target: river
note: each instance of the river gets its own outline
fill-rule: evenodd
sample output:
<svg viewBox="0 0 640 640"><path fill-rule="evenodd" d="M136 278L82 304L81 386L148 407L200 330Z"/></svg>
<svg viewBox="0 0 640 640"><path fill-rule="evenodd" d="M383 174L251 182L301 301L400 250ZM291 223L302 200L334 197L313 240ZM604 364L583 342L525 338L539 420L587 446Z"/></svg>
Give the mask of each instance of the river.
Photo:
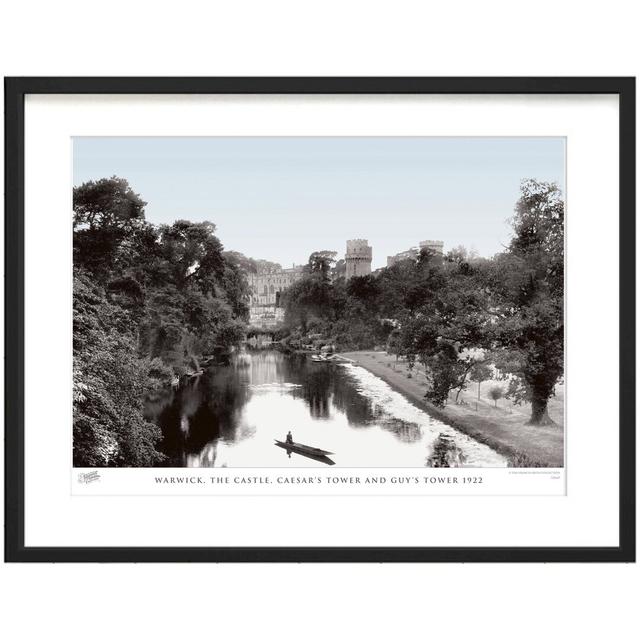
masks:
<svg viewBox="0 0 640 640"><path fill-rule="evenodd" d="M162 427L163 437L161 449L167 457L166 465L181 467L312 467L334 464L340 467L415 467L438 466L491 467L506 466L506 459L491 449L425 413L382 380L360 367L351 364L315 363L304 355L286 355L277 351L254 351L238 355L230 365L211 368L179 389L169 391L147 402L146 417ZM284 440L289 429L294 441L333 452L329 458L310 458L276 446L274 440Z"/></svg>

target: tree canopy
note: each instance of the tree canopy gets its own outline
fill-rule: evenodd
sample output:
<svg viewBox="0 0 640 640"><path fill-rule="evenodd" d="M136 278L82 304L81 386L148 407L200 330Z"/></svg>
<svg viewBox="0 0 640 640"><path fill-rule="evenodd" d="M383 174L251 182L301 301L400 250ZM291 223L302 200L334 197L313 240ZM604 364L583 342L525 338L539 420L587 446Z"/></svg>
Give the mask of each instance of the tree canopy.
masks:
<svg viewBox="0 0 640 640"><path fill-rule="evenodd" d="M170 225L152 225L145 221L144 202L123 179L114 177L84 184L74 189L74 464L90 466L111 465L147 466L160 462L162 457L155 446L160 437L158 429L143 418L143 401L147 393L186 373L197 371L202 355L225 361L231 350L243 338L248 309L248 292L246 282L237 259L225 255L212 223L178 220Z"/></svg>
<svg viewBox="0 0 640 640"><path fill-rule="evenodd" d="M563 354L564 204L557 185L525 179L511 222L513 236L505 251L488 260L462 247L455 247L443 257L423 249L417 258L400 261L371 275L346 279L331 266L333 257L329 252L315 252L310 258L305 276L285 293L286 320L290 330L321 332L340 349L367 349L378 345L423 366L429 382L426 397L436 405L443 406L452 390L464 388L469 380L486 380L488 361L510 380L507 395L517 402L528 401L532 404L531 424L548 424L547 403L563 373ZM483 353L482 359L470 355Z"/></svg>

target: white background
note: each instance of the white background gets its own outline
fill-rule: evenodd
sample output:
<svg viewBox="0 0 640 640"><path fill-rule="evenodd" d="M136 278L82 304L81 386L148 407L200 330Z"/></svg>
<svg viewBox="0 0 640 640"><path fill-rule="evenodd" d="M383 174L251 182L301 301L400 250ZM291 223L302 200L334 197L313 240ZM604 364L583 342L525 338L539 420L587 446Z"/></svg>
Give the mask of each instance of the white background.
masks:
<svg viewBox="0 0 640 640"><path fill-rule="evenodd" d="M584 287L583 282L617 282L618 101L616 96L214 96L66 96L28 95L25 112L25 234L27 238L25 276L25 542L27 546L533 546L615 546L618 542L618 441L615 429L605 438L600 431L617 413L616 395L603 402L584 402L599 397L602 387L594 368L607 372L611 386L617 388L618 354L614 348L593 352L583 347L607 325L607 344L617 342L618 286L601 287L595 307L592 287ZM568 492L561 497L542 476L523 499L509 485L517 481L507 472L487 484L488 496L462 495L453 500L417 495L354 497L352 488L341 484L310 501L315 487L298 487L297 496L263 495L255 499L248 490L240 497L207 497L177 498L164 491L149 501L144 471L108 470L101 482L111 495L80 498L69 493L71 423L71 237L64 213L71 210L70 140L75 135L164 135L470 135L566 136L568 201L567 225L566 366ZM120 499L113 478L130 476L131 496ZM42 375L44 353L56 374L44 385L36 383ZM594 260L594 247L607 247L607 260Z"/></svg>
<svg viewBox="0 0 640 640"><path fill-rule="evenodd" d="M88 2L14 3L2 13L1 57L4 75L570 75L634 75L638 73L637 24L629 2L575 3L542 0L534 3L492 2L324 2L305 8L298 2L174 3ZM12 638L59 636L68 638L161 637L216 635L227 638L359 636L364 637L434 636L488 638L540 638L629 636L637 626L638 566L487 565L311 566L10 566L0 569L2 620ZM309 624L308 618L327 618L327 624ZM285 618L275 613L288 604Z"/></svg>

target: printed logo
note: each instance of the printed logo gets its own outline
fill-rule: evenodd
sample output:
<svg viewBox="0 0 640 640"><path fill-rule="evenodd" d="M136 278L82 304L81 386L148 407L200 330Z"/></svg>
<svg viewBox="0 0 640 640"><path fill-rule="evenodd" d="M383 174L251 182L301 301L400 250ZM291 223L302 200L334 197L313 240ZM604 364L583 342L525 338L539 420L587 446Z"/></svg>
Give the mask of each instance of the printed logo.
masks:
<svg viewBox="0 0 640 640"><path fill-rule="evenodd" d="M90 472L80 473L77 480L81 483L85 483L87 484L96 481L100 480L100 476L98 471L92 471Z"/></svg>

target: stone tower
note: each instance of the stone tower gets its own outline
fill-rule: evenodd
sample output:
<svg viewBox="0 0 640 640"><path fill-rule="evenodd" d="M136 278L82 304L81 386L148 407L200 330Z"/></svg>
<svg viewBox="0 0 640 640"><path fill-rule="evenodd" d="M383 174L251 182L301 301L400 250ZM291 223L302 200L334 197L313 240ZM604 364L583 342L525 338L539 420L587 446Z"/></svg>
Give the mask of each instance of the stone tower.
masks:
<svg viewBox="0 0 640 640"><path fill-rule="evenodd" d="M347 240L345 257L346 269L345 279L348 280L352 277L357 276L363 276L371 273L372 249L368 244L367 239L354 239Z"/></svg>
<svg viewBox="0 0 640 640"><path fill-rule="evenodd" d="M425 240L419 243L420 249L427 249L433 253L437 257L443 258L443 252L444 242L442 241Z"/></svg>

